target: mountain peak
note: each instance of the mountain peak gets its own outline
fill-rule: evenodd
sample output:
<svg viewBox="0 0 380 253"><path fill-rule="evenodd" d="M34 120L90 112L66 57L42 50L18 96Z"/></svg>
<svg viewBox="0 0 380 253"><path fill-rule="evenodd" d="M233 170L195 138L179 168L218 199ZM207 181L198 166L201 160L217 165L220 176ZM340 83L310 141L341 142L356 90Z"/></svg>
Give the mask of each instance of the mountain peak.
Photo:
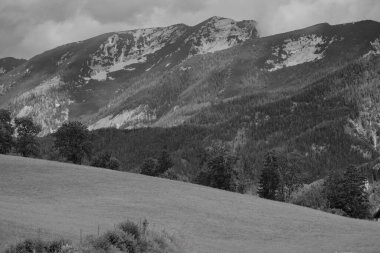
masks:
<svg viewBox="0 0 380 253"><path fill-rule="evenodd" d="M131 128L148 125L157 120L157 111L153 104L142 104L127 112L131 108L121 108L121 114L115 117L107 115L99 115L100 111L116 96L121 96L128 88L127 84L139 79L163 73L168 73L190 58L197 55L212 53L239 45L249 39L258 37L254 21L242 21L238 22L228 18L214 16L196 26L190 26L179 24L163 27L145 28L107 33L76 43L71 43L45 52L32 58L21 68L17 69L17 75L11 75L5 74L0 81L0 91L3 95L0 102L0 106L8 106L12 108L12 113L17 116L33 116L35 121L42 126L43 130L41 134L45 135L55 130L65 121L79 119L87 122L95 128L114 126L122 128ZM29 82L29 86L23 85L26 80L34 80ZM6 94L22 94L13 97ZM135 91L139 89L130 88Z"/></svg>
<svg viewBox="0 0 380 253"><path fill-rule="evenodd" d="M222 20L228 20L235 21L232 19L219 16L212 16L212 17L206 20L206 21L211 22L216 22Z"/></svg>
<svg viewBox="0 0 380 253"><path fill-rule="evenodd" d="M180 124L184 119L176 116L181 114L177 109L182 106L201 108L215 99L229 99L232 95L237 96L244 95L245 89L256 90L256 83L265 83L261 76L274 76L302 66L312 66L320 61L336 63L336 59L345 59L343 48L352 51L352 60L370 53L378 54L379 24L332 26L325 23L295 31L263 38L252 41L247 41L258 36L255 20L236 21L228 18L214 16L195 26L177 25L104 34L78 43L73 43L50 50L33 58L10 73L5 73L0 79L0 107L9 107L15 116L33 116L35 121L43 127L45 135L54 130L67 120L82 120L94 129L107 127L132 128L147 126ZM246 42L245 46L229 52L228 49ZM216 89L211 92L205 92L211 87ZM204 57L192 57L204 54L209 54ZM213 55L222 50L227 51Z"/></svg>

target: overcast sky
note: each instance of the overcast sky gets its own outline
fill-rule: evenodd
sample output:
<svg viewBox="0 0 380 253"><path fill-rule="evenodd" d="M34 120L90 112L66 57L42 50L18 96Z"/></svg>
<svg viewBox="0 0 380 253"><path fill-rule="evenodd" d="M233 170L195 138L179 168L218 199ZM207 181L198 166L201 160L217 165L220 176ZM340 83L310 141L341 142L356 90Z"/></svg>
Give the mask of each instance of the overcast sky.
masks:
<svg viewBox="0 0 380 253"><path fill-rule="evenodd" d="M369 19L380 21L380 0L0 0L0 57L10 56L28 58L47 50L66 43L84 39L107 32L154 26L165 26L178 23L194 25L212 16L220 16L232 18L236 20L251 19L258 21L261 35L269 35L301 28L319 23L326 22L333 24Z"/></svg>

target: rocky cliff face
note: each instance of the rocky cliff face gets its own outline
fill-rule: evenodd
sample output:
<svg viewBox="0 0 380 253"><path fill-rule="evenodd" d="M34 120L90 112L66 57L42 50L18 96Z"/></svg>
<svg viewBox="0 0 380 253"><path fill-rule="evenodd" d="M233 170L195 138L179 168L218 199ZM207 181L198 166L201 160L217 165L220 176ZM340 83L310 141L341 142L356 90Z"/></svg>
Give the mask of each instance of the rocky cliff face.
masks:
<svg viewBox="0 0 380 253"><path fill-rule="evenodd" d="M64 122L70 119L77 119L86 121L92 124L91 128L108 127L137 127L144 126L156 120L155 109L146 104L140 104L116 117L109 115L97 122L91 122L100 111L109 106L109 102L122 92L138 79L144 80L150 73L165 72L169 73L174 66L196 55L211 53L238 45L247 40L258 36L255 21L247 21L237 22L230 19L214 17L196 26L192 27L181 24L165 27L142 29L105 34L94 38L62 46L44 53L33 58L21 66L7 74L10 69L4 70L0 65L1 74L5 74L0 80L0 107L10 107L14 116L32 116L43 128L43 135L52 132Z"/></svg>
<svg viewBox="0 0 380 253"><path fill-rule="evenodd" d="M322 24L295 31L263 38L259 38L255 21L245 21L237 22L228 18L214 17L192 27L180 24L167 27L142 29L104 34L84 41L68 44L40 54L0 77L0 107L10 108L14 116L32 116L43 128L42 136L51 133L67 120L82 120L92 129L111 127L126 129L150 126L157 127L169 127L184 124L197 124L204 121L213 124L217 123L206 117L201 120L197 115L218 104L257 94L285 94L299 90L331 72L350 62L379 54L380 23L368 21L333 26Z"/></svg>

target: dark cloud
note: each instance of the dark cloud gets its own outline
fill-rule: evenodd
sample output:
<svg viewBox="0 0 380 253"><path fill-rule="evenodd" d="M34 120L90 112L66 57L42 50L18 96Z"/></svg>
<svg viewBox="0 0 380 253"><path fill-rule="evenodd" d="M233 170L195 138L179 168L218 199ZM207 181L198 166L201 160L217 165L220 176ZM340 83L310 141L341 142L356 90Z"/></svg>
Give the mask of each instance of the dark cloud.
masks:
<svg viewBox="0 0 380 253"><path fill-rule="evenodd" d="M10 56L23 57L29 57L46 50L65 43L80 40L106 32L153 26L164 26L177 23L196 24L212 16L224 16L239 20L244 19L254 19L258 21L261 34L266 35L287 31L323 22L328 22L332 24L348 22L366 19L380 20L380 0L374 0L223 0L0 0L0 57Z"/></svg>

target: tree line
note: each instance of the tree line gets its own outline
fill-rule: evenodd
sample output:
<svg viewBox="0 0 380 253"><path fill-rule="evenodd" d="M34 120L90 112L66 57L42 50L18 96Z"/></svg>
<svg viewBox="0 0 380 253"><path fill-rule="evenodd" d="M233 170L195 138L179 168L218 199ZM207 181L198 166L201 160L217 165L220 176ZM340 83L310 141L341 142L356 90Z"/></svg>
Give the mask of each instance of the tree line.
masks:
<svg viewBox="0 0 380 253"><path fill-rule="evenodd" d="M11 113L4 109L0 109L0 154L6 154L14 150L14 152L26 157L34 156L38 156L39 150L39 144L36 138L41 129L40 125L36 125L30 117L16 117L12 122Z"/></svg>
<svg viewBox="0 0 380 253"><path fill-rule="evenodd" d="M312 208L319 208L326 211L337 210L344 215L357 218L368 218L370 207L365 187L366 179L357 168L351 166L342 173L336 172L327 176L323 185L322 204ZM291 196L303 186L304 180L302 157L296 153L288 153L280 154L270 151L264 157L262 169L258 184L257 193L260 197L278 201L291 202ZM77 164L88 164L93 166L116 170L120 169L120 162L109 152L102 151L94 154L94 135L80 122L74 121L65 123L52 135L54 149L63 160ZM39 143L37 136L41 129L31 118L25 117L15 118L13 122L9 111L2 109L0 113L0 154L6 154L12 152L17 153L25 157L39 157ZM191 182L224 190L245 193L244 179L245 175L237 168L238 158L228 154L213 154L203 158L198 172ZM145 159L139 169L139 173L150 176L161 177L177 180L182 180L173 169L174 163L169 152L165 146L157 156Z"/></svg>
<svg viewBox="0 0 380 253"><path fill-rule="evenodd" d="M370 207L369 196L366 187L366 178L363 173L359 168L350 165L343 173L338 171L331 172L325 179L320 192L315 191L314 194L319 194L319 200L318 204L311 206L300 201L294 204L303 205L353 218L370 219ZM294 167L279 161L278 156L272 151L266 154L257 192L260 197L268 199L289 202L293 193L299 190L302 186L302 181L298 170ZM305 200L310 204L311 199ZM306 198L310 198L310 195L306 195Z"/></svg>
<svg viewBox="0 0 380 253"><path fill-rule="evenodd" d="M85 161L92 166L118 170L120 166L120 162L109 152L102 152L95 155L93 153L92 135L85 125L77 121L73 121L71 122L66 122L53 134L54 142L53 149L57 151L60 157L65 161L71 162L75 164L81 164ZM40 157L40 143L37 137L41 130L41 126L35 123L31 117L17 117L13 120L9 111L1 108L0 113L0 154L4 154L13 153L22 155L24 157Z"/></svg>

